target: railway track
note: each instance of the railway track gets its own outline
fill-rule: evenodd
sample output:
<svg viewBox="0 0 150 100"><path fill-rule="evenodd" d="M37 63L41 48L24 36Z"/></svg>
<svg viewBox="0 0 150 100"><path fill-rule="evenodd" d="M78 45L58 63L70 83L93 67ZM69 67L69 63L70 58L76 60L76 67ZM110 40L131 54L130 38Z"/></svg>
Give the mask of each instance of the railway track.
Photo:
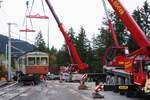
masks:
<svg viewBox="0 0 150 100"><path fill-rule="evenodd" d="M24 93L30 90L31 88L31 86L24 86L22 87L17 84L18 83L13 83L15 84L12 84L3 88L0 88L0 100L12 100L16 97L22 94L23 93Z"/></svg>
<svg viewBox="0 0 150 100"><path fill-rule="evenodd" d="M0 88L9 84L8 83L7 81L0 81Z"/></svg>

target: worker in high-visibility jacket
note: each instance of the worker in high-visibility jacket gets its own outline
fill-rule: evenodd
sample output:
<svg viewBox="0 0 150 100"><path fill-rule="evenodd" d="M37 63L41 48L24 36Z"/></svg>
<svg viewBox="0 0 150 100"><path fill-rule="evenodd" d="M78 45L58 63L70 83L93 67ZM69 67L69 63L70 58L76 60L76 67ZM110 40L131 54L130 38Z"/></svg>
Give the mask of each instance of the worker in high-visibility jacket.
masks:
<svg viewBox="0 0 150 100"><path fill-rule="evenodd" d="M150 67L149 65L148 70L147 77L144 89L145 93L150 93Z"/></svg>

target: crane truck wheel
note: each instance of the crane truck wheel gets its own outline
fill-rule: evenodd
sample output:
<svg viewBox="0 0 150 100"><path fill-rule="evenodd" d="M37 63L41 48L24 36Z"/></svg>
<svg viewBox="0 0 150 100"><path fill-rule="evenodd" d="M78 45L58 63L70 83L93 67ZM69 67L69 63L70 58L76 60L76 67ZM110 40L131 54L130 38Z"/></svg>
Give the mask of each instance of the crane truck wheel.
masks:
<svg viewBox="0 0 150 100"><path fill-rule="evenodd" d="M118 84L120 85L124 85L125 84L124 79L123 77L118 77ZM119 94L121 95L125 95L125 91L120 91Z"/></svg>
<svg viewBox="0 0 150 100"><path fill-rule="evenodd" d="M127 93L124 91L120 91L120 93L119 91L120 95L125 95Z"/></svg>
<svg viewBox="0 0 150 100"><path fill-rule="evenodd" d="M137 93L134 91L128 91L127 93L126 91L126 96L129 97L131 97L132 98L137 96Z"/></svg>
<svg viewBox="0 0 150 100"><path fill-rule="evenodd" d="M115 85L115 77L113 76L111 76L111 85Z"/></svg>
<svg viewBox="0 0 150 100"><path fill-rule="evenodd" d="M109 85L110 85L110 75L107 75L106 78L106 84Z"/></svg>

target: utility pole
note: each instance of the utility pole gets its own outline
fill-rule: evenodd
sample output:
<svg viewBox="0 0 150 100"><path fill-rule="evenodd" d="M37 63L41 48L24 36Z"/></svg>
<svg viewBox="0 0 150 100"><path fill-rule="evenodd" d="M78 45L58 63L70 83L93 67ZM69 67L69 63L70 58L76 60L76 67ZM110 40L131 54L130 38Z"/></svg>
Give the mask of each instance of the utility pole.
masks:
<svg viewBox="0 0 150 100"><path fill-rule="evenodd" d="M11 25L17 25L14 23L8 23L8 32L9 36L8 43L8 81L11 81Z"/></svg>
<svg viewBox="0 0 150 100"><path fill-rule="evenodd" d="M25 26L26 30L25 37L26 43L27 41L27 28L28 30L27 22L27 18L25 21L26 25ZM28 8L29 10L28 4L29 6L29 1L26 1L27 10Z"/></svg>
<svg viewBox="0 0 150 100"><path fill-rule="evenodd" d="M7 47L8 47L6 43L5 55L5 68L9 69L8 68L8 62L7 64L8 57L7 56L8 52Z"/></svg>
<svg viewBox="0 0 150 100"><path fill-rule="evenodd" d="M48 51L49 49L49 18L48 21L48 39L47 37L48 41L47 39L48 45Z"/></svg>
<svg viewBox="0 0 150 100"><path fill-rule="evenodd" d="M0 0L0 9L1 7L1 3L4 1Z"/></svg>

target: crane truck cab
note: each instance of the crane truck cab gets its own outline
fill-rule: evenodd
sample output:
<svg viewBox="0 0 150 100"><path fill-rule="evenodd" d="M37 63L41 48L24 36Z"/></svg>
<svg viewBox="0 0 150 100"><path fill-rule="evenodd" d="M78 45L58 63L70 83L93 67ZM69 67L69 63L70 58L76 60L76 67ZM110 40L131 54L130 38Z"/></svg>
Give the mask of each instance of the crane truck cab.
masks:
<svg viewBox="0 0 150 100"><path fill-rule="evenodd" d="M105 64L109 66L117 66L119 68L124 68L125 57L130 54L129 53L128 47L122 47L118 46L120 47L112 46L110 48L109 46L106 50L103 60L103 64Z"/></svg>
<svg viewBox="0 0 150 100"><path fill-rule="evenodd" d="M149 65L150 67L150 58L137 58L134 60L133 67L134 67L133 74L134 80L134 84L136 84L140 86L141 86L142 89L144 87L146 83L145 82L148 78L148 72L150 71L148 67Z"/></svg>

